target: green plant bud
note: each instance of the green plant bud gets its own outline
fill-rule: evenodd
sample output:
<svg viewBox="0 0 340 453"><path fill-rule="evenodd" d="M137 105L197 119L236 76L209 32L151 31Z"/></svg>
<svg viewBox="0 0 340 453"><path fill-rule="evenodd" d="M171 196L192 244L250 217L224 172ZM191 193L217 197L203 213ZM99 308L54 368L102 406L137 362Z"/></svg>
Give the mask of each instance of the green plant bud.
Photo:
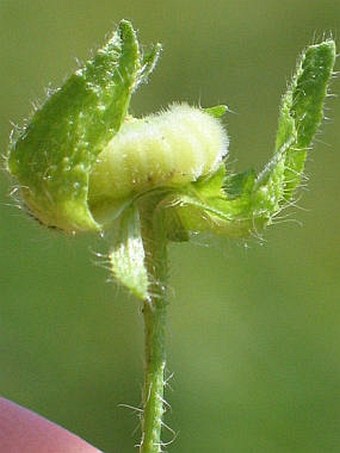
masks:
<svg viewBox="0 0 340 453"><path fill-rule="evenodd" d="M229 236L245 237L262 230L288 204L292 202L302 177L308 150L323 117L323 107L336 56L335 42L330 40L308 47L299 60L295 74L282 101L274 155L270 162L258 176L253 170L234 175L224 164L228 146L228 137L220 121L227 108L222 105L203 110L184 104L173 104L168 110L139 119L132 118L128 113L131 95L153 70L160 52L160 46L156 45L143 56L134 28L128 21L123 20L105 46L99 50L54 93L32 117L27 127L15 134L10 145L7 161L8 172L15 178L26 207L41 223L69 232L109 229L117 221L114 227L131 223L150 201L156 210L165 209L164 219L167 237L172 240L187 240L190 232L208 231ZM126 250L134 250L135 229L131 227L128 239L121 239L127 243ZM124 210L136 213L130 216Z"/></svg>
<svg viewBox="0 0 340 453"><path fill-rule="evenodd" d="M102 213L115 207L119 209L119 204L147 191L158 187L179 188L196 181L200 178L215 173L220 166L227 152L228 140L226 133L219 120L202 110L184 104L171 106L167 111L141 119L127 119L122 127L98 157L90 177L89 203L93 213Z"/></svg>

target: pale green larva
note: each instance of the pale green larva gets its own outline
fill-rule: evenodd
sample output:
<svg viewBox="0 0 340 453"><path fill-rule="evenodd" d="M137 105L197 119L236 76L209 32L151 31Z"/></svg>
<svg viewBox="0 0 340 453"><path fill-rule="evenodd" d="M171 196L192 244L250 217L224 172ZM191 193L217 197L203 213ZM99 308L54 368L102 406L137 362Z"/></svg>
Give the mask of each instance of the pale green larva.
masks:
<svg viewBox="0 0 340 453"><path fill-rule="evenodd" d="M212 174L217 170L226 154L228 146L227 134L220 121L202 110L185 104L171 106L167 111L140 119L127 119L119 131L98 157L90 176L89 193L89 201L92 208L106 200L123 200L133 195L138 194L156 187L176 187L193 182L203 176Z"/></svg>

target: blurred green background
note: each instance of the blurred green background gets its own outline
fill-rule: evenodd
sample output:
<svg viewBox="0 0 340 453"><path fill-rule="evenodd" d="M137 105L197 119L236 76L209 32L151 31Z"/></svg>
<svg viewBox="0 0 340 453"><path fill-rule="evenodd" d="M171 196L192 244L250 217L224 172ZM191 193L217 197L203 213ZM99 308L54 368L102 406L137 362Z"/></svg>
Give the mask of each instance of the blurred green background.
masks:
<svg viewBox="0 0 340 453"><path fill-rule="evenodd" d="M264 242L251 241L246 244L200 237L190 244L174 245L171 249L171 283L173 296L169 311L168 344L168 374L174 372L166 396L172 407L165 421L178 435L169 452L250 452L340 452L340 282L339 278L340 100L329 99L326 121L311 153L307 170L311 180L296 209L266 233ZM336 39L340 28L340 2L336 0L185 0L146 1L136 0L0 0L0 149L5 153L12 122L19 123L31 112L31 102L44 97L44 88L57 85L76 67L75 56L84 60L121 18L131 19L140 32L142 43L161 41L166 51L150 83L134 96L132 110L137 115L155 111L174 101L183 100L208 106L226 102L234 113L225 118L231 141L231 160L241 170L253 166L260 169L273 149L279 99L294 68L297 55L305 45L332 31ZM142 322L139 304L107 280L108 273L95 253L107 251L107 241L90 237L68 238L42 228L12 205L9 180L0 175L0 214L1 390L4 395L39 412L80 435L108 453L133 451L139 436L137 415L130 409L119 407L120 403L139 406L142 377ZM333 81L333 92L340 93L340 81ZM172 433L165 433L164 440L172 440Z"/></svg>

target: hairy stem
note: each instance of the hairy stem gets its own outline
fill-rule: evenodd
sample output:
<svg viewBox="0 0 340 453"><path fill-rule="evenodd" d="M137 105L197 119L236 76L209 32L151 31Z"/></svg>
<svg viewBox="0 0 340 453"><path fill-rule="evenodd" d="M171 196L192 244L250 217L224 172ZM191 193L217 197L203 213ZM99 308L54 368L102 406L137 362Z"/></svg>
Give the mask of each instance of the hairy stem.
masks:
<svg viewBox="0 0 340 453"><path fill-rule="evenodd" d="M142 236L145 254L145 262L150 283L149 292L149 297L144 301L143 308L145 331L145 363L143 397L142 436L140 453L161 453L161 441L162 419L164 412L164 374L166 362L165 343L166 310L167 302L167 240L161 212L150 208L141 211Z"/></svg>

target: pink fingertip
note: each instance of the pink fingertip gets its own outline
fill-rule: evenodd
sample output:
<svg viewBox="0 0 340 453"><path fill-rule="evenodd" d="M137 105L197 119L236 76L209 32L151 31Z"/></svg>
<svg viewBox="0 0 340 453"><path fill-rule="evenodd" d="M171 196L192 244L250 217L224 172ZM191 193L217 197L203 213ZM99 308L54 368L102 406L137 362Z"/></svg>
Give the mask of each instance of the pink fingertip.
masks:
<svg viewBox="0 0 340 453"><path fill-rule="evenodd" d="M6 399L0 397L0 452L5 453L103 453L79 437L54 423L37 414Z"/></svg>

